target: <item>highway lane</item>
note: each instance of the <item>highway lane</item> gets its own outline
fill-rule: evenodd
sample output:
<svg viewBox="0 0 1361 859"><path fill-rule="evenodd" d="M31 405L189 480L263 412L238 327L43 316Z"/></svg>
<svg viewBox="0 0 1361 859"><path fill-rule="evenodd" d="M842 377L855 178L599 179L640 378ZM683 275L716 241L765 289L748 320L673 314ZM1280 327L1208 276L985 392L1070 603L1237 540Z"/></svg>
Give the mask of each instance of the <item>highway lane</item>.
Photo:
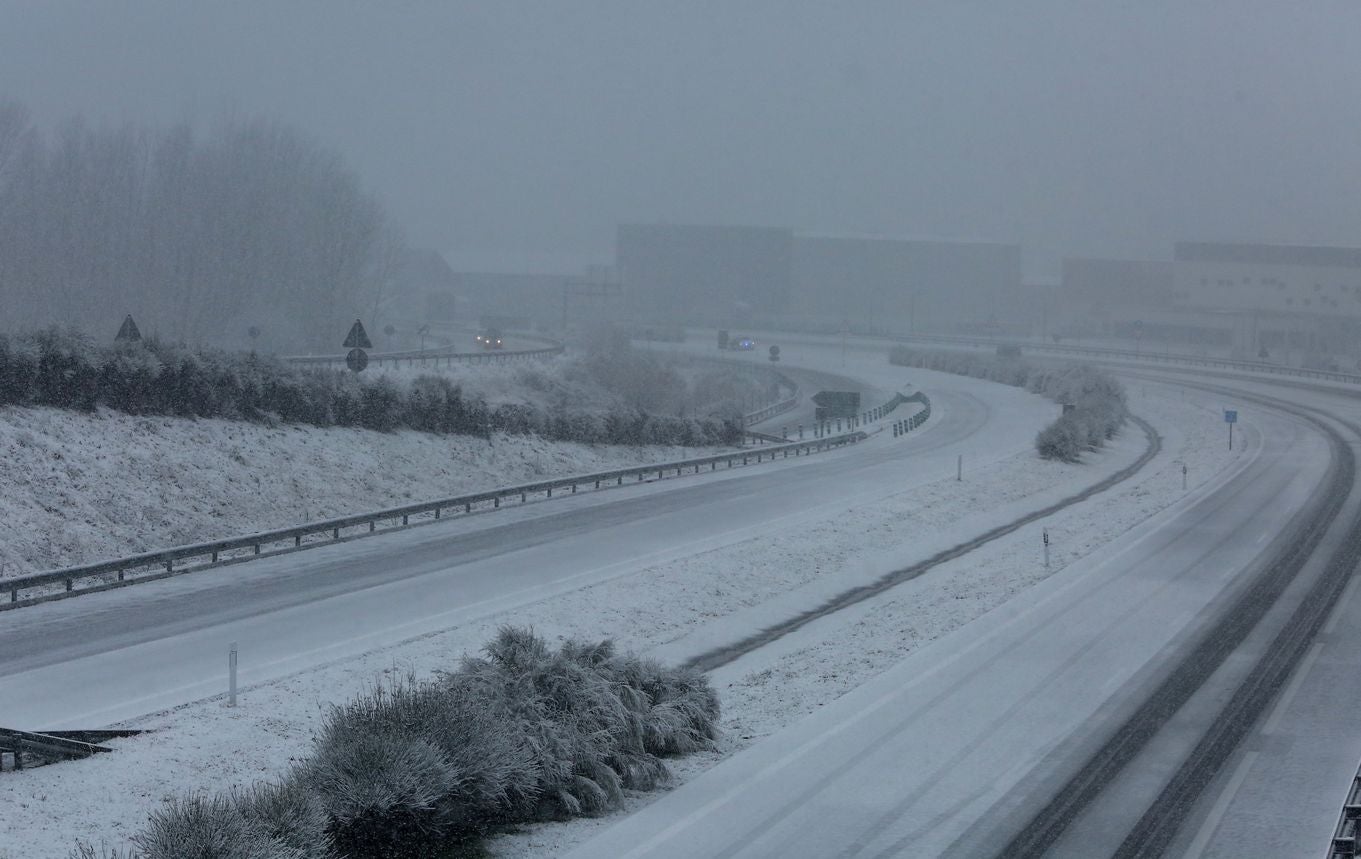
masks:
<svg viewBox="0 0 1361 859"><path fill-rule="evenodd" d="M574 496L324 548L14 611L0 616L0 725L47 729L99 726L220 692L223 656L231 640L242 644L242 684L260 682L313 665L399 641L656 563L721 546L768 528L826 515L950 474L958 451L982 462L1026 449L1038 428L1053 417L1055 406L1019 391L941 375L929 383L940 407L937 419L912 438L895 440L885 435L846 450L762 467Z"/></svg>
<svg viewBox="0 0 1361 859"><path fill-rule="evenodd" d="M916 653L880 677L785 730L745 750L581 846L571 856L885 856L990 855L1001 843L981 845L971 837L988 833L988 816L1046 801L1044 797L1017 795L1017 785L1046 783L1076 765L1093 725L1123 718L1141 703L1138 694L1150 670L1175 658L1178 646L1243 575L1270 560L1274 535L1305 507L1330 466L1327 445L1318 433L1296 418L1255 410L1243 417L1255 455L1237 470L1159 515L1149 523L992 612Z"/></svg>

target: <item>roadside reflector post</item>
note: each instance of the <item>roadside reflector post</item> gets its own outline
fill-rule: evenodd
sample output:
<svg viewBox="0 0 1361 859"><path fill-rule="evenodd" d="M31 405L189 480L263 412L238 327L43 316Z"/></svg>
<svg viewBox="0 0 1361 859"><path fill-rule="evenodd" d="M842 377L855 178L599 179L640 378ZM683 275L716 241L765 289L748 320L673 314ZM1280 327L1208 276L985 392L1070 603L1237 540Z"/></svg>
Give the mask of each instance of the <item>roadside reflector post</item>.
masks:
<svg viewBox="0 0 1361 859"><path fill-rule="evenodd" d="M236 642L232 642L229 651L229 692L228 707L236 707L237 703L237 677L238 655L238 647Z"/></svg>
<svg viewBox="0 0 1361 859"><path fill-rule="evenodd" d="M798 426L798 437L801 442L804 438L804 429L801 423Z"/></svg>
<svg viewBox="0 0 1361 859"><path fill-rule="evenodd" d="M1044 565L1047 570L1050 566L1050 541L1046 527L1042 532L1043 536Z"/></svg>
<svg viewBox="0 0 1361 859"><path fill-rule="evenodd" d="M957 458L957 481L962 481L962 463L963 457L960 453Z"/></svg>
<svg viewBox="0 0 1361 859"><path fill-rule="evenodd" d="M1183 491L1187 490L1188 486L1188 467L1184 462L1182 465L1182 475Z"/></svg>

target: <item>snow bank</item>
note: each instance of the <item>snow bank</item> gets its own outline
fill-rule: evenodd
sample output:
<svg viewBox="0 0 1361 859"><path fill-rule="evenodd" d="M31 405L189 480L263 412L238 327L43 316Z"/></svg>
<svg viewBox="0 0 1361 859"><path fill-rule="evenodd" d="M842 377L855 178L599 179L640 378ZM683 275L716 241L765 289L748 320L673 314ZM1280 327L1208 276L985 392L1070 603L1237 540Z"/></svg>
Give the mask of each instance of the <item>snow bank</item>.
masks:
<svg viewBox="0 0 1361 859"><path fill-rule="evenodd" d="M47 408L0 408L0 578L171 546L208 540L544 478L687 458L711 452L709 448L597 446L545 441L534 436L496 434L491 441L470 437L287 425L275 428L229 420L130 416L104 409L92 414Z"/></svg>

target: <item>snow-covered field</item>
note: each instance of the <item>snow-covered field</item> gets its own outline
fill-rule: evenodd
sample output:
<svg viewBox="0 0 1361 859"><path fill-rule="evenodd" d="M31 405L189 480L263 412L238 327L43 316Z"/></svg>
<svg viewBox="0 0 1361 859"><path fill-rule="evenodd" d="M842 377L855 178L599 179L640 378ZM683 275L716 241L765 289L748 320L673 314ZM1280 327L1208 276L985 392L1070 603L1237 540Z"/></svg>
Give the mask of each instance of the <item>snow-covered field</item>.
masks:
<svg viewBox="0 0 1361 859"><path fill-rule="evenodd" d="M597 446L547 442L536 437L496 435L491 442L473 437L286 425L275 428L235 421L130 416L104 409L92 415L54 409L2 407L0 421L0 578L171 546L219 538L539 479L685 458L712 452L706 448Z"/></svg>
<svg viewBox="0 0 1361 859"><path fill-rule="evenodd" d="M613 634L620 645L675 660L732 640L772 620L818 603L827 595L903 566L1081 489L1138 457L1144 447L1142 434L1131 428L1115 444L1079 465L1047 464L1028 451L955 481L947 479L811 522L790 525L720 550L699 553L385 650L246 690L236 710L214 699L139 720L153 735L120 743L124 753L0 778L0 804L6 811L0 849L31 857L64 857L74 838L118 844L165 798L186 791L221 790L280 773L304 753L329 703L346 699L388 671L428 673L481 646L501 624L529 625L551 639ZM1044 569L1038 533L1026 528L842 614L810 625L794 635L714 673L724 705L725 736L719 753L676 762L681 779L832 700L922 645L971 620L1181 498L1181 462L1188 463L1192 487L1210 479L1234 458L1224 448L1219 414L1152 385L1131 391L1131 406L1165 434L1164 452L1135 479L1046 521L1054 546L1052 567ZM497 839L491 848L497 856L555 856L609 822L608 818L534 827Z"/></svg>

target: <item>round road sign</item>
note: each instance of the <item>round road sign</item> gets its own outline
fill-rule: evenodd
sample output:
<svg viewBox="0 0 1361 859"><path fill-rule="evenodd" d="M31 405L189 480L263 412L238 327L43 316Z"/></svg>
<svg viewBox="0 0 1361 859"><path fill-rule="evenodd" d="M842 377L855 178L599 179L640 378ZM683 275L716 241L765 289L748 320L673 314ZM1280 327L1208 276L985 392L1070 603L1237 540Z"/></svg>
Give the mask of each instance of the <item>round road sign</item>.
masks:
<svg viewBox="0 0 1361 859"><path fill-rule="evenodd" d="M348 368L353 372L358 373L365 369L368 363L368 357L364 349L354 348L347 353L346 362Z"/></svg>

